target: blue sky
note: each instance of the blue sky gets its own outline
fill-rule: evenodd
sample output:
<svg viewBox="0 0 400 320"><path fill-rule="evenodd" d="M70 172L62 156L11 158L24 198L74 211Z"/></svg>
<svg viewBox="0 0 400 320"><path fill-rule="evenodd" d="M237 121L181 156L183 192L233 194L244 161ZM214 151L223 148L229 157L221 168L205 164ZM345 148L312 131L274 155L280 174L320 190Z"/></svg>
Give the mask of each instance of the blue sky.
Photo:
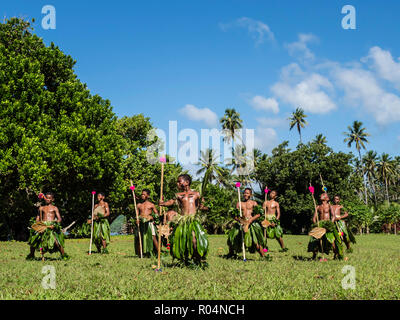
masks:
<svg viewBox="0 0 400 320"><path fill-rule="evenodd" d="M400 139L400 46L400 30L396 12L400 12L400 1L388 0L384 2L366 0L360 1L295 1L289 0L265 1L119 1L40 1L14 0L1 4L0 13L7 17L16 16L36 19L35 31L48 44L52 41L77 61L75 70L81 81L86 83L92 92L110 100L118 116L142 113L151 118L153 125L167 131L169 120L178 120L178 129L191 128L198 130L219 125L216 120L222 117L225 109L233 107L240 113L246 127L254 129L256 134L256 146L267 152L284 140L289 140L293 149L299 141L296 130L289 132L287 118L296 107L301 106L307 115L309 124L303 131L303 140L308 141L321 132L335 150L347 151L342 132L355 120L362 121L371 135L368 149L399 155ZM356 8L356 30L344 30L340 24L344 15L340 10L348 3ZM41 26L43 5L53 5L56 9L56 30L44 30Z"/></svg>

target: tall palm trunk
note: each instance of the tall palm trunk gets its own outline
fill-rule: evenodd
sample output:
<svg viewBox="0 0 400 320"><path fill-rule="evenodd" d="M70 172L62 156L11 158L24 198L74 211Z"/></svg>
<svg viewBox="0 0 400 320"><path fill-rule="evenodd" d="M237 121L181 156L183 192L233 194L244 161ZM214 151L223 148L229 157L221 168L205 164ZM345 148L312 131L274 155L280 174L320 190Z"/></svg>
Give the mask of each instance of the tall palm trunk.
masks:
<svg viewBox="0 0 400 320"><path fill-rule="evenodd" d="M362 164L362 159L360 149L358 149L359 156L360 160L360 162L362 169L362 173L364 185L365 202L366 205L368 205L368 199L367 192L366 181L364 172L364 168Z"/></svg>
<svg viewBox="0 0 400 320"><path fill-rule="evenodd" d="M385 180L386 194L387 199L388 203L390 202L389 199L388 187L387 178L385 174Z"/></svg>

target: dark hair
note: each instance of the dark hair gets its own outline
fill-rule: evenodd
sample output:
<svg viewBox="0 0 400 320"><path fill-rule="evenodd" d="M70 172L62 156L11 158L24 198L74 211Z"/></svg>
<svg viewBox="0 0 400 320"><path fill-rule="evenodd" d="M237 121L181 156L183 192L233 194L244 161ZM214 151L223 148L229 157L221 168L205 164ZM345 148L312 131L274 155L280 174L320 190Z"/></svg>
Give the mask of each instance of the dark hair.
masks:
<svg viewBox="0 0 400 320"><path fill-rule="evenodd" d="M248 190L252 193L253 193L251 188L248 187L244 189L244 191Z"/></svg>
<svg viewBox="0 0 400 320"><path fill-rule="evenodd" d="M179 178L177 179L182 178L190 184L188 185L190 185L192 181L192 177L191 179L190 175L186 174L182 174L177 177Z"/></svg>
<svg viewBox="0 0 400 320"><path fill-rule="evenodd" d="M334 198L337 197L340 199L342 198L337 194L334 196Z"/></svg>
<svg viewBox="0 0 400 320"><path fill-rule="evenodd" d="M105 193L103 192L99 192L98 194L103 196L104 197L105 197Z"/></svg>
<svg viewBox="0 0 400 320"><path fill-rule="evenodd" d="M53 196L51 197L55 198L54 194L51 192L46 192L46 194L44 195L49 196Z"/></svg>
<svg viewBox="0 0 400 320"><path fill-rule="evenodd" d="M145 192L150 196L151 193L149 189L143 189L142 192Z"/></svg>
<svg viewBox="0 0 400 320"><path fill-rule="evenodd" d="M273 192L277 193L275 194L278 195L278 192L275 190L271 190L271 194Z"/></svg>

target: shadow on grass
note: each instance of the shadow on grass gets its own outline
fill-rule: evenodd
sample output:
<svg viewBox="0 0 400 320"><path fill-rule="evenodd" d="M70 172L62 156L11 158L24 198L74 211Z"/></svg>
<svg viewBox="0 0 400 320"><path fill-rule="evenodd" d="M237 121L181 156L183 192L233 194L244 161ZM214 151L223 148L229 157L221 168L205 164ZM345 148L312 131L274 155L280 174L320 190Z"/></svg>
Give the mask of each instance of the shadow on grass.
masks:
<svg viewBox="0 0 400 320"><path fill-rule="evenodd" d="M307 257L299 255L296 255L292 256L293 259L297 261L314 261L316 260L311 258L313 257Z"/></svg>

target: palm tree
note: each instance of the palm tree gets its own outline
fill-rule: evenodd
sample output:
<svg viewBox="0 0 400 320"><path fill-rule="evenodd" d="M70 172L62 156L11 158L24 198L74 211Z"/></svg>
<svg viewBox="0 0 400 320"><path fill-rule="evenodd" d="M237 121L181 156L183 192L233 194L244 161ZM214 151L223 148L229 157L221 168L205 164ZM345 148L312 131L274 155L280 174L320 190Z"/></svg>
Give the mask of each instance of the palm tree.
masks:
<svg viewBox="0 0 400 320"><path fill-rule="evenodd" d="M377 171L377 153L374 151L370 150L364 155L363 160L363 166L364 166L367 177L368 183L372 188L374 195L374 197L375 207L377 204L376 188L375 183Z"/></svg>
<svg viewBox="0 0 400 320"><path fill-rule="evenodd" d="M307 116L302 108L298 107L288 120L290 120L290 130L292 130L296 125L300 138L300 144L302 144L301 128L303 128L308 124L306 120L305 119Z"/></svg>
<svg viewBox="0 0 400 320"><path fill-rule="evenodd" d="M315 143L321 146L325 146L327 142L327 141L326 137L322 134L318 134L314 140L312 141Z"/></svg>
<svg viewBox="0 0 400 320"><path fill-rule="evenodd" d="M387 153L383 153L379 159L378 166L377 164L379 174L383 179L385 184L386 192L386 198L389 203L388 183L388 176L390 176L394 174L394 163L393 161Z"/></svg>
<svg viewBox="0 0 400 320"><path fill-rule="evenodd" d="M221 168L218 166L219 162L219 156L215 154L215 150L207 149L205 151L201 151L201 156L198 163L201 167L196 173L197 175L204 174L202 186L202 192L204 192L207 184L212 182L213 180L217 180L220 184L222 181Z"/></svg>
<svg viewBox="0 0 400 320"><path fill-rule="evenodd" d="M223 140L227 142L233 141L234 143L236 138L238 138L237 130L238 130L242 128L242 119L240 119L240 114L233 108L231 109L226 109L225 112L224 116L220 120L221 125L224 132L224 136ZM234 152L234 147L232 144L232 155Z"/></svg>
<svg viewBox="0 0 400 320"><path fill-rule="evenodd" d="M359 121L354 121L352 126L348 126L348 132L346 132L342 133L347 136L346 137L343 142L347 142L347 146L351 149L352 144L355 143L357 151L358 151L360 161L362 164L361 152L361 148L365 149L365 144L363 143L369 143L369 142L366 137L370 136L369 134L365 132L365 128L362 127L363 123ZM364 169L363 171L364 188L365 194L365 202L367 205L368 201L367 196L366 182L364 174Z"/></svg>

